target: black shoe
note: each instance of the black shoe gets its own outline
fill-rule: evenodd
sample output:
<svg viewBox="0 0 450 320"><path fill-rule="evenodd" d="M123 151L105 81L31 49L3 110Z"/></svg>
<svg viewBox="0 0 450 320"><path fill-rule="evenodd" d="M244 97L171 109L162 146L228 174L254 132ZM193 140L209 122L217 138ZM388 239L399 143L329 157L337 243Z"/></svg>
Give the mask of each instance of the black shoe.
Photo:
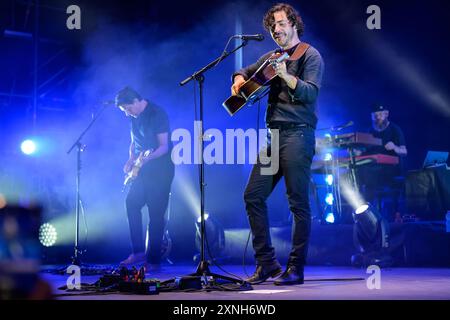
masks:
<svg viewBox="0 0 450 320"><path fill-rule="evenodd" d="M257 284L261 283L265 281L270 277L274 278L281 274L282 270L281 265L277 262L273 264L268 266L258 265L253 275L245 280L247 282L251 284Z"/></svg>
<svg viewBox="0 0 450 320"><path fill-rule="evenodd" d="M286 285L303 284L304 282L304 269L302 266L298 266L290 265L283 274L274 281L275 286L276 285Z"/></svg>

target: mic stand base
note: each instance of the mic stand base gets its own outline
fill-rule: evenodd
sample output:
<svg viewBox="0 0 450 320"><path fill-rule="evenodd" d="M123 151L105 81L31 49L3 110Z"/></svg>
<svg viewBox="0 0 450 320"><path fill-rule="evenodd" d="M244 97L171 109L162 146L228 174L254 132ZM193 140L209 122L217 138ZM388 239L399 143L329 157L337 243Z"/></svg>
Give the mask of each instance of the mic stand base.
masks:
<svg viewBox="0 0 450 320"><path fill-rule="evenodd" d="M251 285L246 281L227 276L222 275L211 272L210 270L208 261L200 261L198 265L195 273L188 274L180 277L174 278L169 279L160 283L163 285L172 285L177 284L179 278L190 277L199 277L203 280L202 283L203 289L211 289L220 280L240 285L242 287L246 288L246 290L252 290Z"/></svg>

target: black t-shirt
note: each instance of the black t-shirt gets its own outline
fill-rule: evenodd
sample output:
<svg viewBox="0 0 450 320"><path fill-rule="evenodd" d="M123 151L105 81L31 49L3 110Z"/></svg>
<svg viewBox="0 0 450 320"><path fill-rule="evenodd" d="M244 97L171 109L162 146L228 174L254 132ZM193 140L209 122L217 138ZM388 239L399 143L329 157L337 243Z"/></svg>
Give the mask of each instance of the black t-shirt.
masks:
<svg viewBox="0 0 450 320"><path fill-rule="evenodd" d="M372 147L368 150L370 154L385 154L390 155L397 156L394 150L389 150L391 151L386 150L385 146L389 141L393 142L397 146L406 146L404 135L400 127L395 124L390 122L388 126L385 130L381 131L377 131L373 128L369 131L374 137L382 140L382 146L376 146Z"/></svg>
<svg viewBox="0 0 450 320"><path fill-rule="evenodd" d="M277 122L287 122L307 124L315 128L317 123L316 108L318 95L320 90L324 68L324 63L320 54L314 47L310 46L306 51L302 58L286 62L287 72L298 79L296 88L292 89L287 86L286 82L277 77L271 82L268 100L268 107L266 111L266 123ZM257 62L246 67L234 73L233 78L238 74L243 76L247 81L258 69L276 50L273 50L260 57ZM288 53L295 51L293 47Z"/></svg>
<svg viewBox="0 0 450 320"><path fill-rule="evenodd" d="M400 127L395 124L390 122L388 126L385 130L381 131L376 131L375 129L371 128L370 132L374 137L382 140L382 146L373 146L367 149L364 154L384 154L399 157L399 164L395 166L383 166L385 169L385 175L391 176L398 175L403 175L405 171L405 166L404 157L399 156L394 150L386 150L385 146L388 142L392 141L397 147L402 146L406 146L404 135Z"/></svg>
<svg viewBox="0 0 450 320"><path fill-rule="evenodd" d="M142 113L137 118L131 117L131 132L133 140L135 144L135 153L137 154L145 150L158 148L159 144L157 135L166 132L169 134L169 151L169 156L172 148L170 137L170 126L167 114L162 108L153 104L146 100L148 104Z"/></svg>

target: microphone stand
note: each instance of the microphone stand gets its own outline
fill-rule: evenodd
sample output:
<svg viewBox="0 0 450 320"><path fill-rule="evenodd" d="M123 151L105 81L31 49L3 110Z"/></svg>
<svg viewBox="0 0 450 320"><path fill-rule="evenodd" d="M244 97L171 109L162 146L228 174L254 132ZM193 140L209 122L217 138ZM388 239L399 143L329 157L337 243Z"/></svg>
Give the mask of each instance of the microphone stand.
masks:
<svg viewBox="0 0 450 320"><path fill-rule="evenodd" d="M207 65L180 82L180 86L184 86L192 80L195 80L199 86L199 107L200 105L199 119L201 127L200 130L200 143L199 148L201 155L199 167L200 173L200 210L201 208L200 216L201 220L200 227L201 244L200 249L200 260L196 272L187 276L198 276L207 279L211 277L241 284L242 285L247 283L245 281L213 273L210 271L208 262L205 258L205 214L204 209L205 193L204 170L203 152L204 150L204 142L203 131L204 133L203 116L204 103L203 96L203 87L205 78L203 74L210 69L218 65L219 63L230 55L248 44L248 40L244 40L241 44L228 53L225 49L222 55ZM175 282L175 279L171 279L164 282L164 284Z"/></svg>
<svg viewBox="0 0 450 320"><path fill-rule="evenodd" d="M82 251L79 245L79 229L80 211L83 206L80 194L81 170L82 166L81 155L86 147L81 141L84 136L92 126L99 117L104 110L108 107L108 104L104 104L101 110L93 117L91 121L86 128L80 135L69 149L66 154L70 154L75 147L77 148L77 157L76 190L76 200L75 233L74 254L71 261L73 266L74 265L81 267L81 259Z"/></svg>

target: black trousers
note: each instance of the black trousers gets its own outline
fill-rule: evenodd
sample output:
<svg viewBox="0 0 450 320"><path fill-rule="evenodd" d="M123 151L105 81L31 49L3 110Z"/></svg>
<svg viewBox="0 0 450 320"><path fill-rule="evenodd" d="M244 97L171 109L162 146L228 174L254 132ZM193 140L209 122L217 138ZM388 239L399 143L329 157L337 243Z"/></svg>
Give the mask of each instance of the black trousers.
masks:
<svg viewBox="0 0 450 320"><path fill-rule="evenodd" d="M293 128L279 131L279 171L272 175L261 174L261 168L266 167L260 163L261 153L252 170L244 195L245 204L252 234L252 240L257 264L262 265L272 264L276 260L275 251L271 241L266 201L281 178L285 179L287 198L290 210L293 216L292 232L291 236L292 242L292 248L289 255L288 264L293 265L302 265L306 263L311 225L311 214L309 200L309 189L311 165L315 147L314 128ZM269 146L270 155L274 156L274 141Z"/></svg>
<svg viewBox="0 0 450 320"><path fill-rule="evenodd" d="M148 263L159 264L161 257L161 247L165 224L165 214L168 203L171 185L174 175L174 166L169 158L165 158L157 159L150 161L142 167L137 178L133 183L128 193L126 200L126 207L128 219L133 253L145 252L145 245L143 237L142 209L145 205L148 208L149 220L147 231L149 236L146 254Z"/></svg>

